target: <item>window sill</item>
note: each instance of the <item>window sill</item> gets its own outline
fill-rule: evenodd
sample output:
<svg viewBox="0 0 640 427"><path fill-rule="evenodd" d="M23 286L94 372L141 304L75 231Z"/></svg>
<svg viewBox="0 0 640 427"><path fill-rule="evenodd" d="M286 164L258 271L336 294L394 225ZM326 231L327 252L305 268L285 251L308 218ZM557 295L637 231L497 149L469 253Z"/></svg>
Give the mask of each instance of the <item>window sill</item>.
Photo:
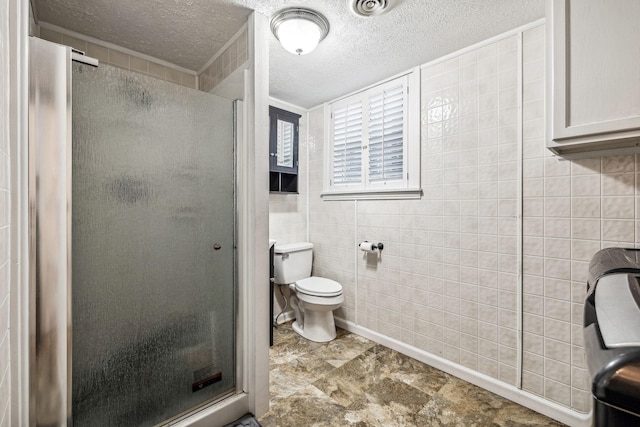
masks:
<svg viewBox="0 0 640 427"><path fill-rule="evenodd" d="M366 191L325 192L321 193L321 198L326 201L362 200L391 200L414 199L420 199L422 195L422 189L394 189L392 190Z"/></svg>

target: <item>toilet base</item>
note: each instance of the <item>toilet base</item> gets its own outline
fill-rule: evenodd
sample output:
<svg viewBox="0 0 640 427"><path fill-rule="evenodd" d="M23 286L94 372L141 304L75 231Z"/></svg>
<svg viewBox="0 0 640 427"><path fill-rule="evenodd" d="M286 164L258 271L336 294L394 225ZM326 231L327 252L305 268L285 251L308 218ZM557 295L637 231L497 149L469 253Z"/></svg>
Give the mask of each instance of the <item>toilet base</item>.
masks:
<svg viewBox="0 0 640 427"><path fill-rule="evenodd" d="M303 328L298 322L298 320L294 320L294 321L292 324L292 329L298 334L302 336L304 336Z"/></svg>
<svg viewBox="0 0 640 427"><path fill-rule="evenodd" d="M304 314L304 326L301 326L297 319L292 325L294 331L305 338L315 342L330 342L337 337L335 323L332 311L325 311L321 312L315 311L306 311Z"/></svg>

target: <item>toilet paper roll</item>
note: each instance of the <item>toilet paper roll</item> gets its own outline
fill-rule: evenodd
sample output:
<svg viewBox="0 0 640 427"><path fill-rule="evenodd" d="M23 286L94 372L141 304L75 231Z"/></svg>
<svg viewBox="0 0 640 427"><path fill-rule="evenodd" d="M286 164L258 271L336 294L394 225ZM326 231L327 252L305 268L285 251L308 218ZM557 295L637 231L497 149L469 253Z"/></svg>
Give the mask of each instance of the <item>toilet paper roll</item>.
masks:
<svg viewBox="0 0 640 427"><path fill-rule="evenodd" d="M364 251L365 252L372 252L376 249L372 246L375 245L371 242L364 241L359 244L360 250Z"/></svg>

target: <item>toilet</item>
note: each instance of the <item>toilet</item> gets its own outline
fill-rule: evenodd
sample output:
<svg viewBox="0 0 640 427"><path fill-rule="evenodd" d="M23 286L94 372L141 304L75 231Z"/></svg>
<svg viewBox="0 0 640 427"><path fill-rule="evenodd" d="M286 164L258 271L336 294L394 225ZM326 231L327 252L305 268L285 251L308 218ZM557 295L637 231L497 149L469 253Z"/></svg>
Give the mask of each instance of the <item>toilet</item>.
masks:
<svg viewBox="0 0 640 427"><path fill-rule="evenodd" d="M296 317L293 327L294 331L305 338L317 342L328 342L336 338L336 331L333 311L341 306L344 300L342 286L337 282L326 278L311 276L313 244L306 242L294 243L274 246L274 275L275 283L281 285L288 285L291 290L290 302Z"/></svg>

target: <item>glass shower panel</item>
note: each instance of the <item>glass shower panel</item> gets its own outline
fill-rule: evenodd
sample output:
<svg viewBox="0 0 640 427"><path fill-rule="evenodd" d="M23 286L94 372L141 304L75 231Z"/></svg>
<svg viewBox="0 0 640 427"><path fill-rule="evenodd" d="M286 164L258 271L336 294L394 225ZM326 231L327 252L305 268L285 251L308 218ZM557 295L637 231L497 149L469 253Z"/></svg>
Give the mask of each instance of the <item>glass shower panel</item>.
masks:
<svg viewBox="0 0 640 427"><path fill-rule="evenodd" d="M74 426L144 426L157 424L235 390L234 157L232 101L108 65L95 68L73 63L72 236L72 344L72 409Z"/></svg>

